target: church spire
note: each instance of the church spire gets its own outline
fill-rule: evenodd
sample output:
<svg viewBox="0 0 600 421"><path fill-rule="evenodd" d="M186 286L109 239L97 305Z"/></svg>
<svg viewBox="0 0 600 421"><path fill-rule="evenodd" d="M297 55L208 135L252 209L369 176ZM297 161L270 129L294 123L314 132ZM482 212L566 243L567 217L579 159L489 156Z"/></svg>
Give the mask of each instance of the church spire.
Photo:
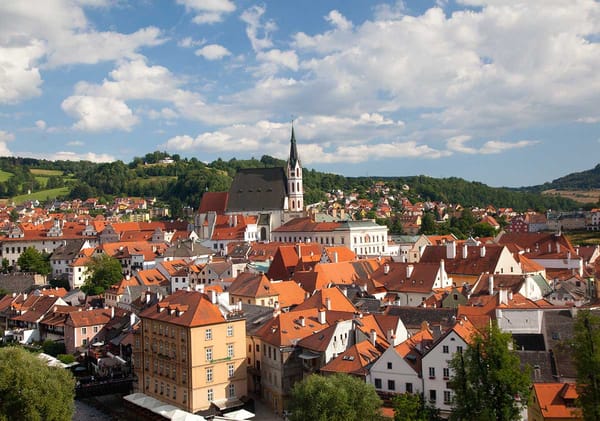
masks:
<svg viewBox="0 0 600 421"><path fill-rule="evenodd" d="M292 120L291 138L290 141L291 142L290 149L289 160L289 164L290 168L294 168L296 167L296 163L299 161L297 149L295 136L293 122Z"/></svg>

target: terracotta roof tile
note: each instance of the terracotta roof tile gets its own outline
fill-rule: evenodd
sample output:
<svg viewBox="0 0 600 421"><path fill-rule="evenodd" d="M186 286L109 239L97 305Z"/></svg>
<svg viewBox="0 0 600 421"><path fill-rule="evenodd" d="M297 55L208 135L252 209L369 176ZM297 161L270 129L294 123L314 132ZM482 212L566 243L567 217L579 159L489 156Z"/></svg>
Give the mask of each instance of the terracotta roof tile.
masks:
<svg viewBox="0 0 600 421"><path fill-rule="evenodd" d="M190 327L200 326L221 323L226 321L224 317L217 306L211 303L210 299L205 295L199 292L179 290L160 301L156 306L151 306L140 313L140 317L172 323L178 325Z"/></svg>

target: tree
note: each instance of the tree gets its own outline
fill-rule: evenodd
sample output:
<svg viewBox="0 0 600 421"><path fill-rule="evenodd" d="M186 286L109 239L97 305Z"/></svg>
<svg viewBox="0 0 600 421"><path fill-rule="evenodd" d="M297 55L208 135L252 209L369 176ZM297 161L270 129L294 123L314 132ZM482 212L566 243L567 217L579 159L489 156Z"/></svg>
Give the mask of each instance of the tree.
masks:
<svg viewBox="0 0 600 421"><path fill-rule="evenodd" d="M43 420L54 421L66 421L72 419L74 408L74 390L75 382L70 372L61 368L51 367L34 355L18 347L8 347L0 349L0 410L0 420L12 420L35 421Z"/></svg>
<svg viewBox="0 0 600 421"><path fill-rule="evenodd" d="M432 404L426 403L421 394L404 393L404 394L397 395L392 398L392 406L394 410L394 421L436 421L441 420L439 409L435 408Z"/></svg>
<svg viewBox="0 0 600 421"><path fill-rule="evenodd" d="M93 257L87 265L86 267L89 274L89 277L81 288L82 291L88 294L97 295L101 294L112 285L113 285L120 281L123 277L120 261L103 253L102 255Z"/></svg>
<svg viewBox="0 0 600 421"><path fill-rule="evenodd" d="M573 346L576 369L577 369L577 388L579 396L578 404L582 409L584 420L600 420L600 317L592 313L588 310L579 310L575 325L575 332L573 340Z"/></svg>
<svg viewBox="0 0 600 421"><path fill-rule="evenodd" d="M434 215L430 212L426 212L423 216L421 221L421 225L420 232L427 235L434 234L436 231L436 224Z"/></svg>
<svg viewBox="0 0 600 421"><path fill-rule="evenodd" d="M20 270L27 272L34 272L43 275L47 275L51 273L51 265L49 259L50 255L46 253L40 253L36 248L32 247L27 247L17 260L17 264Z"/></svg>
<svg viewBox="0 0 600 421"><path fill-rule="evenodd" d="M454 392L452 420L458 420L507 421L520 419L521 402L527 402L531 383L529 370L521 370L519 357L509 347L512 340L511 334L502 332L495 323L482 334L476 334L465 351L455 354L450 364L453 374L450 382Z"/></svg>
<svg viewBox="0 0 600 421"><path fill-rule="evenodd" d="M382 403L373 386L357 378L344 374L335 374L328 376L314 374L295 384L291 393L290 409L292 413L290 420L295 421L309 420L320 421L364 421L381 419L380 410Z"/></svg>

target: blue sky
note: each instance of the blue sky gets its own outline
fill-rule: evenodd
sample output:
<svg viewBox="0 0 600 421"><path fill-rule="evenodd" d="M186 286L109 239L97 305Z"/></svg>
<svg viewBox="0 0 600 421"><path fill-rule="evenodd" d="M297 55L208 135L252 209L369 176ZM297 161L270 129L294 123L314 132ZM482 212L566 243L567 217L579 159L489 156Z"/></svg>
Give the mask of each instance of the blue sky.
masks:
<svg viewBox="0 0 600 421"><path fill-rule="evenodd" d="M456 176L497 186L518 186L539 184L572 172L593 168L600 160L600 3L593 0L439 0L389 1L341 0L334 1L164 0L62 0L0 2L0 154L51 159L124 160L158 150L202 160L260 157L265 154L285 158L289 148L290 122L294 117L300 157L305 167L352 176L428 175L438 177Z"/></svg>

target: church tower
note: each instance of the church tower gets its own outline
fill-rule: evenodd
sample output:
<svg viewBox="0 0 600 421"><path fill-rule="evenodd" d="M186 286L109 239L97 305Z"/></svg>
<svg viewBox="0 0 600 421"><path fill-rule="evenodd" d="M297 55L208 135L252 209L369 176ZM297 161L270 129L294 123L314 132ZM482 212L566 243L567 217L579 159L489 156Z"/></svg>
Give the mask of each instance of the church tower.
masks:
<svg viewBox="0 0 600 421"><path fill-rule="evenodd" d="M298 155L293 124L292 126L290 152L287 167L288 191L288 207L291 212L302 212L304 207L303 200L302 168Z"/></svg>

